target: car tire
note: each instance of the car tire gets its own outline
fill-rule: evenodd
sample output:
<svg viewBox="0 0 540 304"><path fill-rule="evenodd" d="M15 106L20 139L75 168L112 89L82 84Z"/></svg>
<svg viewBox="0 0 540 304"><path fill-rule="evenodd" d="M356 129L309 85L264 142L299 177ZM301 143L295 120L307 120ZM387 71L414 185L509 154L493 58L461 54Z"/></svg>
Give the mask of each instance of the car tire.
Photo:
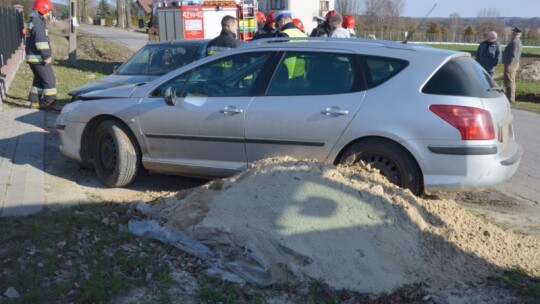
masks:
<svg viewBox="0 0 540 304"><path fill-rule="evenodd" d="M389 140L374 138L368 138L360 141L354 144L347 149L340 158L339 163L344 164L351 164L363 161L368 164L377 169L391 182L403 188L408 189L415 195L420 195L423 191L423 175L416 161L408 151L398 144Z"/></svg>
<svg viewBox="0 0 540 304"><path fill-rule="evenodd" d="M140 153L138 148L134 143L130 136L130 132L126 126L116 121L111 120L107 120L100 123L95 132L92 143L92 156L96 172L99 180L104 184L110 187L122 187L128 185L134 181L137 175L140 165Z"/></svg>

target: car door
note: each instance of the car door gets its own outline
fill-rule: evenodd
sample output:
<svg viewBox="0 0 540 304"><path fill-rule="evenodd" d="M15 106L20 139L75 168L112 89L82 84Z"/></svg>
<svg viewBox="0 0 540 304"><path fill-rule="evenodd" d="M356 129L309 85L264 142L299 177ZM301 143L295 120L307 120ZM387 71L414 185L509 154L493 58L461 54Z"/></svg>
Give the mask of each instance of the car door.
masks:
<svg viewBox="0 0 540 304"><path fill-rule="evenodd" d="M271 53L267 52L254 52L234 55L218 59L195 68L163 83L141 102L139 116L141 132L145 139L148 152L142 161L147 169L163 172L171 172L191 175L214 176L224 176L245 168L247 164L244 137L244 127L245 111L253 98L252 89L265 68ZM168 88L173 88L177 96L175 104L167 104L163 99Z"/></svg>
<svg viewBox="0 0 540 304"><path fill-rule="evenodd" d="M364 96L365 81L361 72L356 67L356 60L353 54L309 51L285 52L280 62L264 96L257 96L250 105L246 115L246 150L249 163L262 158L281 156L289 156L297 158L312 158L324 161L358 110Z"/></svg>

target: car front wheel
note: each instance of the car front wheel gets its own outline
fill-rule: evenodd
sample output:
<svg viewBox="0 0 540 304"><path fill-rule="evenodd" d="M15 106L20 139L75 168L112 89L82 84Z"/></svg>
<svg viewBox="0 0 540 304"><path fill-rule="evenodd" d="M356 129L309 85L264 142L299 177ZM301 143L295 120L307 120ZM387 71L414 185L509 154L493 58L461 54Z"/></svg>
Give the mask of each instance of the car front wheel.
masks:
<svg viewBox="0 0 540 304"><path fill-rule="evenodd" d="M360 141L354 144L345 151L339 161L342 164L353 164L362 161L379 170L381 174L387 178L390 182L403 188L410 189L413 194L418 195L422 194L423 190L423 177L421 171L414 158L406 150L396 143L388 140L375 138L368 138Z"/></svg>
<svg viewBox="0 0 540 304"><path fill-rule="evenodd" d="M110 120L105 120L97 128L94 135L92 143L92 155L94 162L94 166L99 180L104 184L110 187L123 187L133 182L137 175L140 165L140 153L133 140L129 137L130 132L126 126L116 121Z"/></svg>

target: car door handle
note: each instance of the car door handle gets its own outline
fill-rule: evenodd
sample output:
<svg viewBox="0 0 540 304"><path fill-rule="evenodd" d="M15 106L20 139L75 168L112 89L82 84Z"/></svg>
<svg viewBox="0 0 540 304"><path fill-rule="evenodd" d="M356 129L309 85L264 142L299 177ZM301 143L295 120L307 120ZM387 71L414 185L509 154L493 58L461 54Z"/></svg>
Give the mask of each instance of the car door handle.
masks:
<svg viewBox="0 0 540 304"><path fill-rule="evenodd" d="M220 113L229 114L238 114L243 113L243 109L240 109L233 106L228 106L224 108L219 110Z"/></svg>
<svg viewBox="0 0 540 304"><path fill-rule="evenodd" d="M337 115L348 115L348 110L342 110L338 107L330 107L323 110L322 109L321 114L328 115L328 116Z"/></svg>

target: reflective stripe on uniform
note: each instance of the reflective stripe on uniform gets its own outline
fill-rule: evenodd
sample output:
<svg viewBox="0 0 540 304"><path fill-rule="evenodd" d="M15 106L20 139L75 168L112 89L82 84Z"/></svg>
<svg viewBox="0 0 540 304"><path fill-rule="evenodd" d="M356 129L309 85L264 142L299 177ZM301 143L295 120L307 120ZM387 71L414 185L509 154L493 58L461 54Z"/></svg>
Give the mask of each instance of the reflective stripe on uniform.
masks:
<svg viewBox="0 0 540 304"><path fill-rule="evenodd" d="M50 49L49 43L47 42L36 42L35 44L37 49L40 50Z"/></svg>
<svg viewBox="0 0 540 304"><path fill-rule="evenodd" d="M214 46L210 46L209 48L208 46L207 53L208 55L212 55L223 52L224 51L232 49L230 47Z"/></svg>
<svg viewBox="0 0 540 304"><path fill-rule="evenodd" d="M40 95L43 93L43 89L41 88L37 88L39 87L32 86L30 92L31 93L32 93Z"/></svg>
<svg viewBox="0 0 540 304"><path fill-rule="evenodd" d="M46 89L43 89L43 95L47 96L56 95L57 93L57 89L55 88L50 88Z"/></svg>
<svg viewBox="0 0 540 304"><path fill-rule="evenodd" d="M27 54L25 57L25 61L28 63L39 63L44 61L41 55L31 55Z"/></svg>

